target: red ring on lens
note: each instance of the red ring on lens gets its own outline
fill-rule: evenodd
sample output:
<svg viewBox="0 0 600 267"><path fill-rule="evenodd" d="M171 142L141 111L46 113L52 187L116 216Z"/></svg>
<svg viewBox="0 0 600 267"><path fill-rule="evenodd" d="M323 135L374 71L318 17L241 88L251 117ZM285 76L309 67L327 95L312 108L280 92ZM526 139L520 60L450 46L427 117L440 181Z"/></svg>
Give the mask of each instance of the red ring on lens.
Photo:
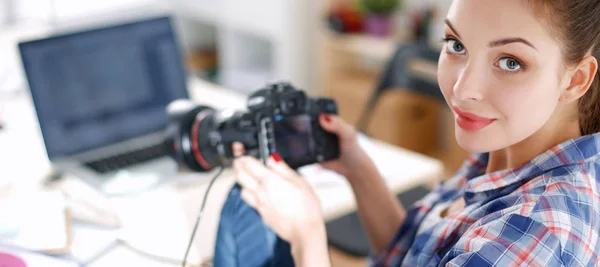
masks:
<svg viewBox="0 0 600 267"><path fill-rule="evenodd" d="M193 125L192 128L191 134L192 150L195 158L198 164L207 171L213 168L213 166L205 160L201 153L200 154L198 143L198 135L200 124L205 117L212 111L210 110L203 110L197 115Z"/></svg>

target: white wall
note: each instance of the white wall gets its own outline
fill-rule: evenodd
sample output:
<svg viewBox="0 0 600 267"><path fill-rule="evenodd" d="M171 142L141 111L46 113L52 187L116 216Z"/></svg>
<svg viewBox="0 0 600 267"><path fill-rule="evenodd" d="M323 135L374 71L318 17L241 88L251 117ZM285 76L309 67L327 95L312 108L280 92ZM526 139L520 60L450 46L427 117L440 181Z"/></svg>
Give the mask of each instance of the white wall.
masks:
<svg viewBox="0 0 600 267"><path fill-rule="evenodd" d="M0 26L6 23L10 15L8 14L10 5L9 1L0 1Z"/></svg>
<svg viewBox="0 0 600 267"><path fill-rule="evenodd" d="M67 20L104 14L119 10L123 10L134 7L137 8L141 6L153 4L157 0L104 0L100 1L80 0L15 0L14 5L15 19L21 22L43 22L52 23Z"/></svg>

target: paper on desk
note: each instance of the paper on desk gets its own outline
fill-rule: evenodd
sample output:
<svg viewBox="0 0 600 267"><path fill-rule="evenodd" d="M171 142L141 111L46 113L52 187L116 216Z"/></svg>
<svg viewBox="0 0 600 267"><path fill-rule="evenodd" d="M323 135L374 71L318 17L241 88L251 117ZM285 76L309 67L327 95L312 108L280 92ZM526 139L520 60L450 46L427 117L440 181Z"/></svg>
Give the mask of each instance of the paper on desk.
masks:
<svg viewBox="0 0 600 267"><path fill-rule="evenodd" d="M191 234L188 230L187 219L183 210L181 202L175 190L171 188L162 187L133 197L113 199L111 200L121 220L122 225L122 229L119 234L119 238L127 244L137 250L147 254L176 261L182 260L186 248ZM187 261L191 264L196 264L200 261L196 248L192 247Z"/></svg>
<svg viewBox="0 0 600 267"><path fill-rule="evenodd" d="M59 192L21 192L23 193L0 200L9 205L17 208L18 212L10 212L6 213L0 210L0 221L6 220L10 220L18 222L18 227L12 234L0 238L0 244L2 244L19 247L30 250L39 251L61 249L67 246L68 239L66 223L65 206L65 200L63 195ZM10 218L3 218L3 216L10 216Z"/></svg>
<svg viewBox="0 0 600 267"><path fill-rule="evenodd" d="M111 249L115 242L117 242L117 238L118 230L114 229L100 227L82 223L74 223L72 227L72 241L71 250L70 250L72 258L79 262L86 263L92 261L97 258L103 256L107 251Z"/></svg>

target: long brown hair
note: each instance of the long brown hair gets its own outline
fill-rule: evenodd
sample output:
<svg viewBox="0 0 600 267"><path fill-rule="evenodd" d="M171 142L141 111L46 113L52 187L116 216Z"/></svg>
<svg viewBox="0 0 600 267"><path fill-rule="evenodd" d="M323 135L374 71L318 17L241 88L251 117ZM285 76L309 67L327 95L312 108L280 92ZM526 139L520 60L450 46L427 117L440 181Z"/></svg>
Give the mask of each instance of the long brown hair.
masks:
<svg viewBox="0 0 600 267"><path fill-rule="evenodd" d="M525 0L530 3L539 17L550 25L550 30L553 35L557 37L562 47L563 59L567 65L577 64L590 52L596 59L600 60L600 0ZM578 102L580 128L582 135L587 135L600 132L600 76L597 72L590 88L584 96Z"/></svg>

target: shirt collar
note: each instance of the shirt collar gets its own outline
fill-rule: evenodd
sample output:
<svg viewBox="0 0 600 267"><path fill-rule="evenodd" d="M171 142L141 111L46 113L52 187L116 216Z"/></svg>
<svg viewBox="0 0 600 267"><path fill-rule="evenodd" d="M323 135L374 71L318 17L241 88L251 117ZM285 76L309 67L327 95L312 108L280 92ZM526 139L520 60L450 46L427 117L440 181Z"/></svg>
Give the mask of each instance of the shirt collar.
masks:
<svg viewBox="0 0 600 267"><path fill-rule="evenodd" d="M487 174L485 172L489 158L489 153L475 154L471 155L458 173L465 178L465 193L470 195L474 194L502 188L519 182L523 182L539 175L547 171L558 167L580 163L598 155L600 150L600 133L588 135L566 141L550 149L539 155L532 160L517 167L509 169L502 170Z"/></svg>

